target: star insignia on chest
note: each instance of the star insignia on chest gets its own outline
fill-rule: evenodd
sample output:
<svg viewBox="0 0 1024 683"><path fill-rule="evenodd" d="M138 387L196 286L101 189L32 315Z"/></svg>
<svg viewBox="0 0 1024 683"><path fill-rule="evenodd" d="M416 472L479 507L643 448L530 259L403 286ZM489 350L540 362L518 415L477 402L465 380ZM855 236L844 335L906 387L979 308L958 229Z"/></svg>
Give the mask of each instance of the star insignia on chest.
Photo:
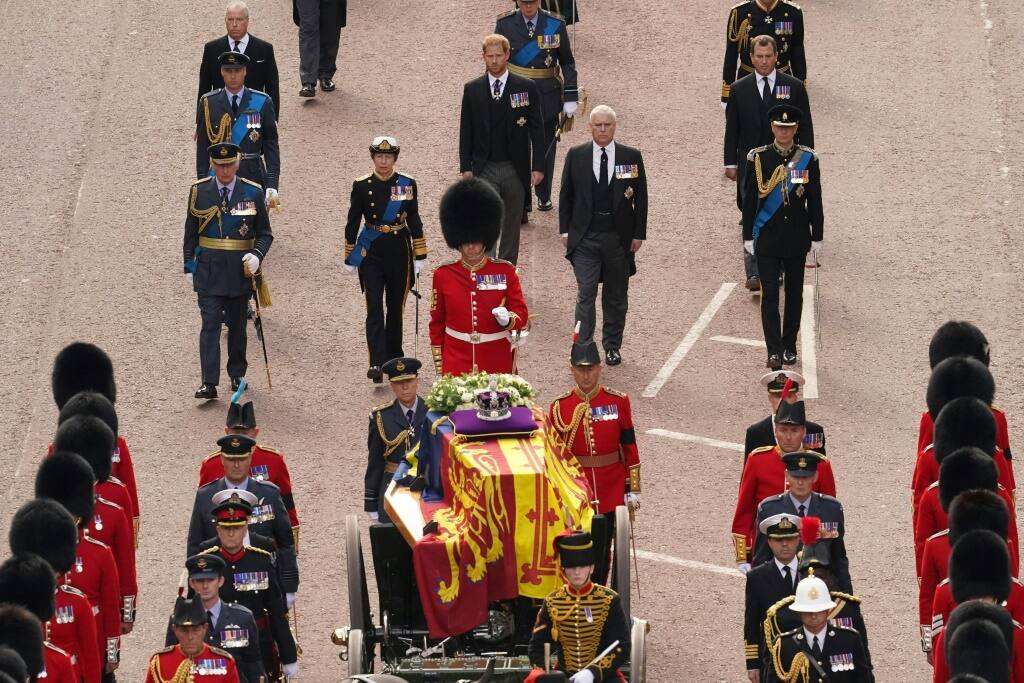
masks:
<svg viewBox="0 0 1024 683"><path fill-rule="evenodd" d="M765 17L765 22L766 24L770 24L773 23L772 17L769 15Z"/></svg>
<svg viewBox="0 0 1024 683"><path fill-rule="evenodd" d="M522 127L526 124L527 120L525 117L520 117L516 122L518 126Z"/></svg>

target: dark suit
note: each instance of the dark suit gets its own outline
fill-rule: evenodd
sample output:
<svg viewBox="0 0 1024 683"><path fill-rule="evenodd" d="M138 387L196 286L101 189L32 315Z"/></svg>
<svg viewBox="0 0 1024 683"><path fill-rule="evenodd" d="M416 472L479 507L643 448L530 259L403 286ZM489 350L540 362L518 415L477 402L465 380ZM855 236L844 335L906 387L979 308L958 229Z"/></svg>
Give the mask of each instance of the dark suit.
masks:
<svg viewBox="0 0 1024 683"><path fill-rule="evenodd" d="M821 647L821 657L817 659L818 665L828 678L823 678L816 667L812 663L809 672L809 681L813 683L874 683L874 677L865 655L860 636L854 629L829 624L824 641ZM812 660L811 646L807 641L803 627L784 633L778 637L780 648L779 659L784 671L780 672L773 666L768 667L768 676L765 680L769 683L781 683L792 679L783 674L790 669L795 655L801 651ZM838 668L852 665L852 669Z"/></svg>
<svg viewBox="0 0 1024 683"><path fill-rule="evenodd" d="M845 517L842 504L835 497L813 492L806 503L805 516L817 517L821 520L823 534L834 537L823 538L817 542L829 548L830 568L835 578L835 588L841 591L852 592L852 583L849 571L849 563L845 546ZM787 492L761 500L757 511L756 524L771 516L782 513L799 515L798 509L794 504L791 495ZM764 536L758 532L755 538L752 564L756 565L771 559L771 551Z"/></svg>
<svg viewBox="0 0 1024 683"><path fill-rule="evenodd" d="M276 115L279 121L280 111L279 80L273 45L250 34L244 53L250 60L246 73L245 86L267 93L273 102ZM200 69L198 98L205 94L224 87L218 59L219 55L232 49L228 35L205 43Z"/></svg>
<svg viewBox="0 0 1024 683"><path fill-rule="evenodd" d="M765 646L762 625L769 608L781 599L794 594L795 586L793 581L787 581L776 563L772 560L755 567L746 574L744 626L743 625L746 666L747 670L761 670Z"/></svg>
<svg viewBox="0 0 1024 683"><path fill-rule="evenodd" d="M262 188L236 175L234 187L225 207L215 178L207 177L192 184L184 228L183 245L184 271L193 273L193 288L197 295L202 322L199 344L202 382L215 385L219 383L221 326L225 319L228 327L228 372L230 377L244 377L247 368L246 353L246 305L252 289L251 281L244 275L242 257L251 251L263 262L273 240ZM241 250L222 248L239 244Z"/></svg>
<svg viewBox="0 0 1024 683"><path fill-rule="evenodd" d="M804 25L801 7L785 0L772 0L770 9L766 10L755 0L748 0L732 6L727 26L727 42L723 70L721 101L726 103L731 93L731 86L743 75L754 71L751 60L750 43L753 37L763 34L771 35L775 39L778 51L777 69L791 74L802 81L808 79L804 47Z"/></svg>
<svg viewBox="0 0 1024 683"><path fill-rule="evenodd" d="M430 426L426 421L427 409L423 399L418 397L411 424L407 418L405 410L396 399L375 408L370 412L367 445L368 452L366 472L364 478L364 512L378 512L380 522L385 523L391 521L384 508L384 495L399 464L404 460L405 456L420 440L424 432ZM386 442L393 443L389 447Z"/></svg>
<svg viewBox="0 0 1024 683"><path fill-rule="evenodd" d="M196 170L198 179L210 175L209 146L218 142L232 142L240 147L241 157L238 174L266 188L278 189L280 176L280 157L276 116L274 104L267 94L245 87L239 100L236 115L232 110L228 91L221 89L201 96L197 110L196 127Z"/></svg>
<svg viewBox="0 0 1024 683"><path fill-rule="evenodd" d="M259 645L259 637L253 613L246 607L221 601L220 610L215 623L209 625L205 639L206 644L226 650L233 658L238 670L240 683L260 683L266 675L261 656ZM178 641L169 622L164 646L176 645Z"/></svg>
<svg viewBox="0 0 1024 683"><path fill-rule="evenodd" d="M272 538L276 545L278 555L294 554L294 543L289 520L278 487L271 482L260 482L249 477L244 488L257 497L258 503L253 509L248 528L252 534L258 534ZM189 526L187 542L187 557L197 554L203 541L216 537L212 511L214 507L212 500L214 494L232 487L222 478L200 488L196 494Z"/></svg>
<svg viewBox="0 0 1024 683"><path fill-rule="evenodd" d="M744 460L755 449L760 447L777 445L774 430L774 424L771 414L762 420L749 426L746 431L744 450ZM804 450L813 450L826 456L825 437L823 426L807 420L806 427L806 434L803 444Z"/></svg>
<svg viewBox="0 0 1024 683"><path fill-rule="evenodd" d="M534 82L509 72L499 100L494 102L488 75L484 75L465 83L461 106L459 151L461 172L469 171L494 185L501 196L505 207L500 245L497 252L499 258L516 263L518 258L521 210L525 193L529 192L531 171L544 172L544 162L541 153L531 154L531 150L543 150L544 136L544 117L539 90ZM518 187L512 180L519 180Z"/></svg>
<svg viewBox="0 0 1024 683"><path fill-rule="evenodd" d="M572 263L578 286L575 319L581 322L580 342L590 341L594 336L596 321L595 305L598 283L603 282L602 294L603 324L602 342L605 350L620 349L628 304L628 278L636 272L635 256L630 249L632 240L646 240L648 201L646 171L640 150L614 142L614 161L609 161L608 177L609 189L602 189L595 175L593 163L594 143L590 141L571 148L564 161L559 200L559 233L567 235L566 258ZM604 192L610 192L610 217L596 205L606 202L600 195Z"/></svg>
<svg viewBox="0 0 1024 683"><path fill-rule="evenodd" d="M347 25L347 0L293 0L293 22L299 29L300 79L303 84L315 84L318 79L332 79L337 69L336 61L339 49L341 28Z"/></svg>

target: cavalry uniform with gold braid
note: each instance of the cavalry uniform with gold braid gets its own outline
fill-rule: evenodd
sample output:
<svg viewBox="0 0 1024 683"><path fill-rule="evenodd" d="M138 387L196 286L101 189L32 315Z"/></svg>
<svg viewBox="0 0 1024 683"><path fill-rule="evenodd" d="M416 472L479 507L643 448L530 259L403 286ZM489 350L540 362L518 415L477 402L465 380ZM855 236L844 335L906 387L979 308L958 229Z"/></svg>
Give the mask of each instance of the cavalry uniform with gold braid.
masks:
<svg viewBox="0 0 1024 683"><path fill-rule="evenodd" d="M768 669L767 683L874 683L874 676L864 656L859 633L854 629L829 623L820 656L816 660L821 671L810 662L812 657L803 626L781 634L775 642L772 665ZM820 673L825 672L827 678Z"/></svg>
<svg viewBox="0 0 1024 683"><path fill-rule="evenodd" d="M411 421L397 398L377 406L370 412L367 444L368 454L364 482L364 511L378 514L378 521L385 523L391 521L384 508L384 495L395 473L407 454L418 445L425 430L429 428L426 405L418 396Z"/></svg>
<svg viewBox="0 0 1024 683"><path fill-rule="evenodd" d="M230 653L204 643L202 650L193 657L186 656L178 645L162 649L151 657L148 668L145 683L239 683L238 671Z"/></svg>
<svg viewBox="0 0 1024 683"><path fill-rule="evenodd" d="M860 635L866 662L870 665L871 661L865 624L861 608L861 599L855 595L838 591L831 591L830 596L836 605L829 613L829 625L834 626L841 626L854 630ZM766 643L774 643L781 634L797 628L800 623L799 618L786 608L793 603L795 597L791 595L778 601L768 609L763 625L763 632Z"/></svg>
<svg viewBox="0 0 1024 683"><path fill-rule="evenodd" d="M778 52L777 70L791 74L806 83L807 73L804 49L804 25L802 9L797 5L786 0L772 0L764 4L756 0L750 0L735 5L731 8L727 26L727 38L722 80L721 102L728 102L731 84L746 74L755 72L750 57L750 40L759 35L771 35L776 41Z"/></svg>

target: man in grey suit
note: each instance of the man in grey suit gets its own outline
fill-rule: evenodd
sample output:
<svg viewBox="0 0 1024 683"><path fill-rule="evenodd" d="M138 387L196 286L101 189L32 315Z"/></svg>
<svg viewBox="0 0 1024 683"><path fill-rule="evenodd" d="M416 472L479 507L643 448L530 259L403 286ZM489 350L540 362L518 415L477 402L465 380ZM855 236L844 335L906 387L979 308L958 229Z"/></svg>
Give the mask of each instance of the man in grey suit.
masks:
<svg viewBox="0 0 1024 683"><path fill-rule="evenodd" d="M341 29L347 25L347 0L293 0L293 20L298 29L300 63L299 67L302 86L299 93L300 97L315 97L317 80L323 92L332 92L337 88L333 78L337 68L336 62L340 44Z"/></svg>
<svg viewBox="0 0 1024 683"><path fill-rule="evenodd" d="M564 161L559 200L559 229L561 240L576 277L578 289L574 319L580 323L579 343L593 341L596 324L595 302L599 283L603 282L602 297L603 330L602 341L608 366L621 364L620 350L628 305L628 278L636 273L635 255L646 238L648 201L646 172L640 150L615 142L616 112L606 105L600 105L591 110L589 122L593 140L571 148Z"/></svg>

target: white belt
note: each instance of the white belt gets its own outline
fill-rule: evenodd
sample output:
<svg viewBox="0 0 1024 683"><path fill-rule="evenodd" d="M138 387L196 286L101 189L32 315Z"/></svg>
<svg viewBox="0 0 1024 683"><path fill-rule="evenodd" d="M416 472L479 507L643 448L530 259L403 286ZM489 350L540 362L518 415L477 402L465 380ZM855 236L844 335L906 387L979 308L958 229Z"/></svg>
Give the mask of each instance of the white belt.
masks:
<svg viewBox="0 0 1024 683"><path fill-rule="evenodd" d="M509 338L509 333L505 331L494 333L467 333L456 331L446 326L445 331L447 335L459 340L472 344L480 344Z"/></svg>

